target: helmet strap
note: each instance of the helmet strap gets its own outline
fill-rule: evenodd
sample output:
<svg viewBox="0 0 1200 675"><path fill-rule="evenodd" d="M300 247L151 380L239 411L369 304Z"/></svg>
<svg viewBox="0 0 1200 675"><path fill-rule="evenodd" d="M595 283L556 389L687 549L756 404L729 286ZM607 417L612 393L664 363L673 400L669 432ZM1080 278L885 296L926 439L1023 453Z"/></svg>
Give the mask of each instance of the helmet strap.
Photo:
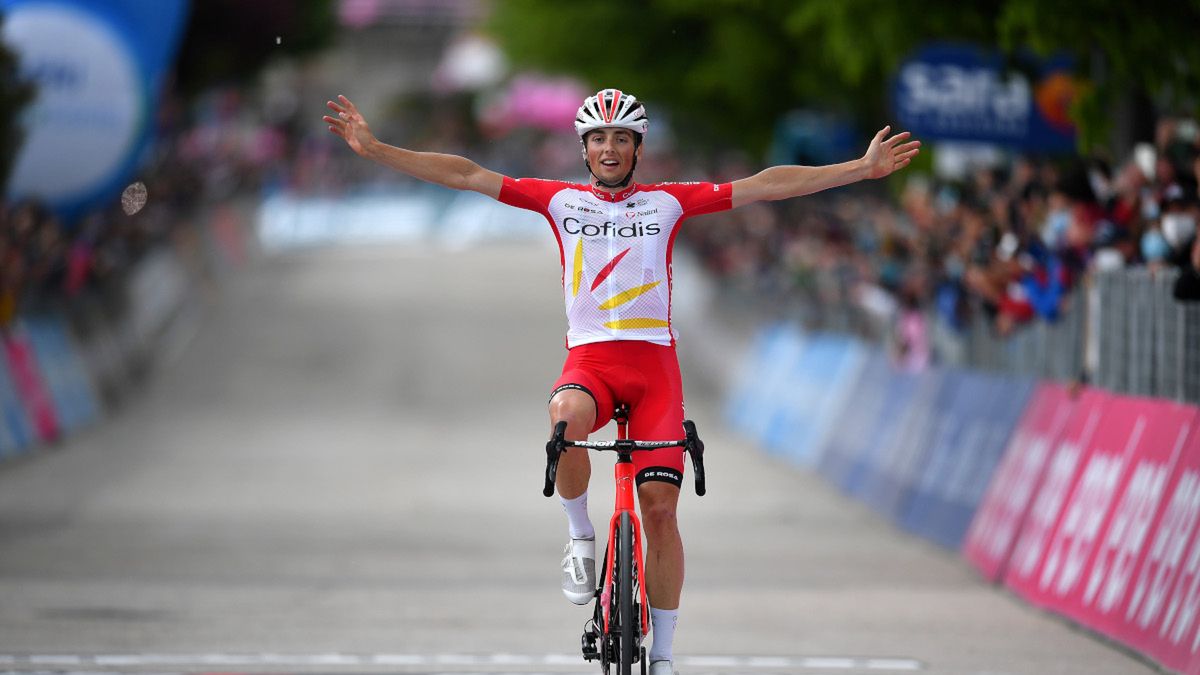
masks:
<svg viewBox="0 0 1200 675"><path fill-rule="evenodd" d="M596 183L602 187L610 189L618 189L626 187L630 182L636 167L636 156L633 161L633 165L630 170L621 181L614 183L608 183L598 177L590 167L590 163L585 160L585 164Z"/></svg>

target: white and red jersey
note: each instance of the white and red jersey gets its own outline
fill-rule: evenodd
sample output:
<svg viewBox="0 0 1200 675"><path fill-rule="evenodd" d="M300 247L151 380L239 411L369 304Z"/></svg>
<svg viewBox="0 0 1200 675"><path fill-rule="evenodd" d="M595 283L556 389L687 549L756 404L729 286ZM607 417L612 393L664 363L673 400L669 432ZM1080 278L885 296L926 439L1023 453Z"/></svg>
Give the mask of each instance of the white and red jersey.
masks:
<svg viewBox="0 0 1200 675"><path fill-rule="evenodd" d="M731 209L731 184L689 183L634 184L618 193L607 193L589 185L529 178L514 179L505 176L499 201L543 214L550 223L559 244L566 312L568 320L567 347L612 340L641 340L663 345L673 345L676 337L671 324L671 258L674 239L684 218Z"/></svg>

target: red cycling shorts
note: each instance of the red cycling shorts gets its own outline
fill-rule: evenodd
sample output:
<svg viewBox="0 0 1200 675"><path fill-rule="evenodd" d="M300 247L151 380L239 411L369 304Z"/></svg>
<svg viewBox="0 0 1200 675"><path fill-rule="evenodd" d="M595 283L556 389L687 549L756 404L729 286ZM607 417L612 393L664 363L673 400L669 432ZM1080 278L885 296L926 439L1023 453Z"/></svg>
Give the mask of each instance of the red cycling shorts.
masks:
<svg viewBox="0 0 1200 675"><path fill-rule="evenodd" d="M677 440L683 438L684 401L680 371L674 347L644 341L624 340L583 344L570 349L562 373L553 387L551 399L561 390L574 389L581 390L590 395L596 404L596 420L592 432L598 431L612 419L616 405L622 403L629 406L629 437L638 440ZM638 485L648 481L662 481L681 486L684 469L684 449L676 447L633 452Z"/></svg>

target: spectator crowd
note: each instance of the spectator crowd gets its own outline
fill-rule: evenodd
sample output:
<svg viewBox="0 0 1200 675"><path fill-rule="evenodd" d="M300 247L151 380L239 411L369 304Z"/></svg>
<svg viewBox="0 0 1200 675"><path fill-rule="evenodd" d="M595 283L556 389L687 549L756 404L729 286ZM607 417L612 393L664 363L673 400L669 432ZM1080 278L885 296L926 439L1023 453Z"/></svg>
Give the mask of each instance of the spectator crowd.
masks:
<svg viewBox="0 0 1200 675"><path fill-rule="evenodd" d="M756 205L736 211L720 222L690 225L684 235L714 274L750 295L791 312L794 306L811 326L855 331L875 337L887 330L910 366L921 368L929 359L927 316L953 331L964 332L985 322L997 336L1009 336L1034 322L1057 322L1069 305L1068 299L1088 274L1141 266L1155 272L1178 269L1172 295L1179 301L1200 301L1200 239L1195 235L1200 217L1200 137L1194 120L1162 120L1154 143L1140 144L1132 155L1118 162L1017 156L1005 165L977 169L964 180L935 180L910 170L897 200L884 199L870 186L843 189L775 205Z"/></svg>
<svg viewBox="0 0 1200 675"><path fill-rule="evenodd" d="M688 224L681 236L725 287L804 318L810 325L892 338L911 367L920 368L930 361L927 318L960 333L986 323L996 335L1007 336L1034 322L1058 322L1075 290L1088 274L1138 265L1153 270L1179 269L1173 297L1181 301L1200 301L1200 238L1195 237L1200 214L1200 137L1195 120L1167 119L1159 123L1156 138L1120 160L1015 156L1002 165L979 168L960 180L935 179L912 169L901 175L899 192L889 198L873 183L777 203L758 204ZM187 124L177 104L165 105L156 159L144 171L148 199L140 211L118 200L67 227L45 207L32 200L0 205L0 331L6 331L21 312L85 297L101 298L119 313L121 279L148 249L183 237L197 205L222 202L237 192L258 189L327 194L357 189L405 189L403 178L371 171L372 165L341 156L322 129L304 129L299 108L265 122L256 111L260 106L231 91L216 92L194 109ZM508 173L542 175L581 171L574 149L555 136L510 134L507 138L466 140L465 123L430 126L410 146L460 152L481 160L536 156L538 167L496 166ZM638 175L641 180L686 179L678 159L653 147ZM724 181L753 172L736 162L704 177ZM510 152L514 146L531 144L536 152Z"/></svg>
<svg viewBox="0 0 1200 675"><path fill-rule="evenodd" d="M185 122L185 114L177 100L169 100L160 113L159 134L147 164L124 192L67 223L43 202L33 198L0 203L0 335L10 332L21 314L65 310L73 318L82 310L97 310L114 320L124 313L124 296L129 275L144 256L158 247L195 248L193 240L202 229L195 227L199 212L256 188L267 178L268 159L278 159L279 152L272 149L278 129L259 135L257 125L249 136L239 133L246 111L235 92L217 92L197 105L193 121Z"/></svg>

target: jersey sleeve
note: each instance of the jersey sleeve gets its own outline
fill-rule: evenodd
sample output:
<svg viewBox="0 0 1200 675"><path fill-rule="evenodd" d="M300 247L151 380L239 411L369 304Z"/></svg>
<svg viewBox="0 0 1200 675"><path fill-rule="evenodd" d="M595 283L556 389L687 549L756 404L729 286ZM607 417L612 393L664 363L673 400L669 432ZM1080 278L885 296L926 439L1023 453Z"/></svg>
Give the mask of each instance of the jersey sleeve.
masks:
<svg viewBox="0 0 1200 675"><path fill-rule="evenodd" d="M682 219L690 217L732 209L732 183L726 183L715 184L708 182L699 182L695 183L664 183L662 187L678 200L683 210Z"/></svg>
<svg viewBox="0 0 1200 675"><path fill-rule="evenodd" d="M502 203L516 207L548 215L549 204L554 195L564 187L563 182L532 178L521 178L517 179L505 176L498 199Z"/></svg>

